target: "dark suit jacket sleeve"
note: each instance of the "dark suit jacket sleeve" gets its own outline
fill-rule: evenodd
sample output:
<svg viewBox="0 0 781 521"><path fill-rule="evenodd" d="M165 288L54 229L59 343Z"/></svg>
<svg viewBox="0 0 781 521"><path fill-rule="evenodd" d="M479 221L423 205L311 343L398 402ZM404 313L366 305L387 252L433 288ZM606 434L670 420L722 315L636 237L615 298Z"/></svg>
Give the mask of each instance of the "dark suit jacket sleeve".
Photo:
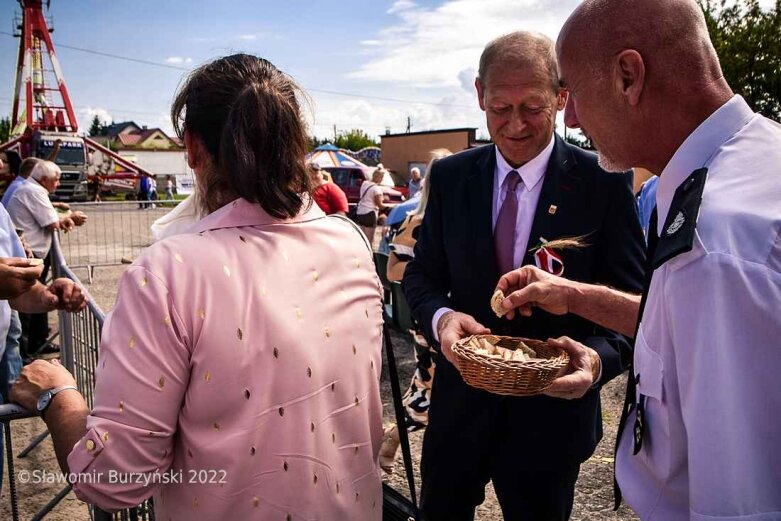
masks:
<svg viewBox="0 0 781 521"><path fill-rule="evenodd" d="M439 344L435 341L431 322L437 310L443 307L453 307L447 296L450 284L450 279L447 260L444 248L444 237L442 209L443 192L446 187L443 182L443 177L447 175L435 163L426 181L429 185L429 197L417 242L414 249L414 259L407 265L402 284L404 293L413 314L431 345L439 350Z"/></svg>
<svg viewBox="0 0 781 521"><path fill-rule="evenodd" d="M608 209L598 243L597 262L594 275L594 281L599 284L606 285L619 290L632 293L641 293L644 273L645 243L632 190L633 175L631 171L623 174L612 174L602 178L610 195ZM632 359L633 341L624 336L599 326L595 326L594 334L586 339L584 343L595 350L600 356L602 363L602 378L598 384L602 385L626 370Z"/></svg>

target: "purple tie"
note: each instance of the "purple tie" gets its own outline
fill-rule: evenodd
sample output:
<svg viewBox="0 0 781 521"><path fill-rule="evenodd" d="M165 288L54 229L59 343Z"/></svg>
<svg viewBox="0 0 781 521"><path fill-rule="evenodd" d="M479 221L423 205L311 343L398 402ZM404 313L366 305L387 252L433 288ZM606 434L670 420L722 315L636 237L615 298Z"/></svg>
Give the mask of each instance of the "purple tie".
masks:
<svg viewBox="0 0 781 521"><path fill-rule="evenodd" d="M515 239L518 204L516 193L516 188L521 181L521 177L515 170L509 172L505 180L505 184L507 192L498 215L494 231L494 240L495 252L499 274L502 275L510 271L514 268L513 262L515 245Z"/></svg>

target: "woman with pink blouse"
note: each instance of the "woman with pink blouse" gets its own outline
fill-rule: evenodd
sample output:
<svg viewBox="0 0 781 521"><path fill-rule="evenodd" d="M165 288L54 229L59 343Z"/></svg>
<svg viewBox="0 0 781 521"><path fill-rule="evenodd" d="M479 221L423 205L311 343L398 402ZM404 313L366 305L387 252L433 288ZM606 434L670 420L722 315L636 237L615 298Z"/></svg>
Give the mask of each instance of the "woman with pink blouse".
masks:
<svg viewBox="0 0 781 521"><path fill-rule="evenodd" d="M360 232L346 220L326 216L309 198L311 183L305 162L307 135L298 100L301 92L291 79L264 59L238 53L195 69L178 93L172 107L173 125L186 144L189 165L195 172L204 217L188 232L151 245L123 275L115 307L105 321L97 370L94 409L89 411L70 374L60 366L39 360L25 368L10 397L33 411L43 394L58 389L43 412L63 471L75 474L74 489L79 498L108 510L134 506L153 494L157 519L380 520L382 511L378 453L383 430L379 386L382 318L381 291L370 252Z"/></svg>

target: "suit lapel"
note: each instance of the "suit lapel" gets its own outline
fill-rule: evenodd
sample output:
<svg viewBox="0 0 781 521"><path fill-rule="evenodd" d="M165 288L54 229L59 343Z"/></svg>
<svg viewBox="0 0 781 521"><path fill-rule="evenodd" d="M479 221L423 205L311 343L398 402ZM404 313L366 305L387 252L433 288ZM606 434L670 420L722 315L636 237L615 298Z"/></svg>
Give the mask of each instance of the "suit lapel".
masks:
<svg viewBox="0 0 781 521"><path fill-rule="evenodd" d="M559 232L557 222L561 220L556 218L556 214L551 212L552 206L560 207L563 195L562 190L563 182L569 177L567 173L575 166L576 160L564 141L554 134L554 147L547 167L528 242L527 250L524 256L523 265L534 264L534 250L541 244L541 237L548 241L558 238ZM574 188L572 184L577 180L573 179L569 186L570 191Z"/></svg>
<svg viewBox="0 0 781 521"><path fill-rule="evenodd" d="M496 265L493 243L493 227L492 222L494 171L496 162L495 148L492 144L484 147L484 153L479 156L476 161L476 166L467 178L467 183L469 211L468 218L472 230L474 249L471 253L478 273L484 273L492 280L498 280L498 271Z"/></svg>

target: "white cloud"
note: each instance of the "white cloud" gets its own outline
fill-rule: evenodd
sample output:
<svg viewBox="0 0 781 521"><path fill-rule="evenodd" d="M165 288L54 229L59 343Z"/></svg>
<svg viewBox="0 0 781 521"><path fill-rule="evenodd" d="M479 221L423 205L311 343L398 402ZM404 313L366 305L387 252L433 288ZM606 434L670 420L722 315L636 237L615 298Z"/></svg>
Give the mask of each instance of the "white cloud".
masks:
<svg viewBox="0 0 781 521"><path fill-rule="evenodd" d="M469 93L474 93L475 91L474 83L477 76L477 72L475 68L470 67L465 69L464 69L458 73L458 78L461 88L465 91Z"/></svg>
<svg viewBox="0 0 781 521"><path fill-rule="evenodd" d="M402 11L411 9L415 7L415 3L410 0L397 0L386 12L389 14L393 14Z"/></svg>
<svg viewBox="0 0 781 521"><path fill-rule="evenodd" d="M80 131L88 131L94 117L97 115L102 124L111 124L114 120L112 116L106 108L87 106L77 110L77 120Z"/></svg>
<svg viewBox="0 0 781 521"><path fill-rule="evenodd" d="M397 23L382 28L375 39L385 43L379 53L347 76L353 79L410 84L418 86L441 87L460 87L464 82L459 73L470 68L476 68L480 53L487 42L497 36L518 30L535 30L555 39L560 27L580 0L450 0L435 8L422 7L406 0L399 0L388 10L398 18Z"/></svg>
<svg viewBox="0 0 781 521"><path fill-rule="evenodd" d="M165 63L172 64L188 64L193 62L192 58L188 57L171 56L165 59Z"/></svg>
<svg viewBox="0 0 781 521"><path fill-rule="evenodd" d="M193 37L185 39L189 42L196 43L204 43L213 42L217 41L217 38L213 37Z"/></svg>
<svg viewBox="0 0 781 521"><path fill-rule="evenodd" d="M337 126L337 132L358 128L375 137L385 133L386 127L393 133L405 132L408 115L411 120L413 132L417 131L464 127L478 127L478 133L486 134L483 114L480 110L473 94L457 89L454 93L435 100L431 104L423 103L399 103L370 99L349 99L312 92L314 104L313 109L316 115L308 118L312 134L322 138L333 136L333 125Z"/></svg>
<svg viewBox="0 0 781 521"><path fill-rule="evenodd" d="M253 34L242 34L237 36L238 39L248 41L256 40L257 39L257 35Z"/></svg>
<svg viewBox="0 0 781 521"><path fill-rule="evenodd" d="M319 137L332 136L334 123L338 131L359 127L374 137L383 134L387 125L393 133L405 132L408 115L412 121L412 131L465 127L476 127L478 136L487 137L484 114L478 107L474 85L479 56L486 43L497 36L518 30L531 30L541 32L555 39L562 24L580 0L446 0L437 7L430 7L408 0L397 0L388 11L391 22L362 43L364 62L346 76L361 83L350 90L383 97L416 100L421 102L397 103L373 99L350 99L314 94L316 118L311 131Z"/></svg>

